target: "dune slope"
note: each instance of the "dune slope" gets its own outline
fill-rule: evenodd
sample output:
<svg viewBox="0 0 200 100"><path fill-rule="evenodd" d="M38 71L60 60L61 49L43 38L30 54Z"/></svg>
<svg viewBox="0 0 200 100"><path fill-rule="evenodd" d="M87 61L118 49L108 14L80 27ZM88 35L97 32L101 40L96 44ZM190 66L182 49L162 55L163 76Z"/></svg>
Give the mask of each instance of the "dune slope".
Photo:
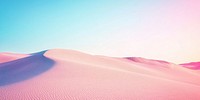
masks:
<svg viewBox="0 0 200 100"><path fill-rule="evenodd" d="M0 63L8 62L14 60L22 58L29 56L30 55L25 54L21 54L7 53L0 53Z"/></svg>
<svg viewBox="0 0 200 100"><path fill-rule="evenodd" d="M194 70L182 67L182 66L167 62L163 61L140 58L135 57L117 58L101 56L97 56L86 54L79 52L71 50L54 49L38 53L22 58L3 63L0 63L0 99L5 100L74 100L144 100L200 100L200 75L194 72Z"/></svg>
<svg viewBox="0 0 200 100"><path fill-rule="evenodd" d="M200 70L200 62L191 62L191 63L179 64L187 68L188 68L196 70Z"/></svg>
<svg viewBox="0 0 200 100"><path fill-rule="evenodd" d="M44 72L45 71L52 67L54 62L51 60L43 56L43 54L46 52L44 51L42 52L40 52L32 56L19 59L8 62L2 63L0 65L0 86L2 86L12 84L16 82L19 82L28 79L37 75Z"/></svg>

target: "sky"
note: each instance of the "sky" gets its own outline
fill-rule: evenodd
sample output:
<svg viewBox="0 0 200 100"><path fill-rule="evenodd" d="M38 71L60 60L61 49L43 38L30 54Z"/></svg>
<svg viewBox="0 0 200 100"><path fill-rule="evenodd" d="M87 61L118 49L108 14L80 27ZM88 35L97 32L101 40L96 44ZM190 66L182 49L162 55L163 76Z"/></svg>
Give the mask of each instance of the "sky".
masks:
<svg viewBox="0 0 200 100"><path fill-rule="evenodd" d="M196 61L200 61L200 1L196 0L0 0L0 52L32 53L48 49L60 48L77 50L83 52L96 55L102 55L116 57L131 57L129 56L164 60L176 63L180 63Z"/></svg>

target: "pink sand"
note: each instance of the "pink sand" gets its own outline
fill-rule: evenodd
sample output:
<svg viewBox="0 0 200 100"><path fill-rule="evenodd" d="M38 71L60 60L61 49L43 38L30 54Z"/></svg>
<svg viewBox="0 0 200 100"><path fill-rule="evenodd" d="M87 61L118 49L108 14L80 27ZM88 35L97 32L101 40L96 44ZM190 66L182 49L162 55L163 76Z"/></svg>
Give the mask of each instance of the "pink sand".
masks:
<svg viewBox="0 0 200 100"><path fill-rule="evenodd" d="M0 100L200 100L200 75L198 71L183 67L183 66L163 61L140 58L134 57L136 58L117 58L101 56L96 56L70 50L53 49L55 50L50 50L27 57L23 57L19 59L14 59L5 61L1 59L0 62L0 82L5 82L0 85ZM0 58L8 58L13 54L7 55L0 55Z"/></svg>
<svg viewBox="0 0 200 100"><path fill-rule="evenodd" d="M0 53L0 63L2 63L14 60L22 58L29 56L25 54L21 54L9 53Z"/></svg>
<svg viewBox="0 0 200 100"><path fill-rule="evenodd" d="M187 68L199 70L200 68L200 62L193 62L189 63L181 64L183 66Z"/></svg>

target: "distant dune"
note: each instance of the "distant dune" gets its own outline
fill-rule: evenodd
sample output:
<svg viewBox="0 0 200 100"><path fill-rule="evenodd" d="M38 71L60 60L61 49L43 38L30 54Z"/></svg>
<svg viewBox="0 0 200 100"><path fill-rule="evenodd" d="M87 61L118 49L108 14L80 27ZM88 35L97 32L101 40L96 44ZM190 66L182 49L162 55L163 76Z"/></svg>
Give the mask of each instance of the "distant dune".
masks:
<svg viewBox="0 0 200 100"><path fill-rule="evenodd" d="M21 58L23 58L28 56L30 55L25 54L21 54L7 53L0 53L0 63L6 62L14 60Z"/></svg>
<svg viewBox="0 0 200 100"><path fill-rule="evenodd" d="M0 100L200 100L200 73L198 69L200 69L200 63L196 62L177 65L169 62L158 60L154 60L137 57L130 57L118 58L102 56L91 55L71 50L53 49L28 55L22 54L0 53Z"/></svg>
<svg viewBox="0 0 200 100"><path fill-rule="evenodd" d="M183 66L187 68L193 69L196 70L200 70L200 62L193 62L189 63L181 64Z"/></svg>

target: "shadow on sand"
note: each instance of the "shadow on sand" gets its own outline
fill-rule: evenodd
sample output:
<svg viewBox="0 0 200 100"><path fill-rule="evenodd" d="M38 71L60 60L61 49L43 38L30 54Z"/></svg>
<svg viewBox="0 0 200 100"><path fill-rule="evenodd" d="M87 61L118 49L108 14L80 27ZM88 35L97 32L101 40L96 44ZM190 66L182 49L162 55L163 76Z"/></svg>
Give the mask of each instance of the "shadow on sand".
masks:
<svg viewBox="0 0 200 100"><path fill-rule="evenodd" d="M0 86L3 86L11 84L22 81L29 79L38 75L44 72L53 67L54 63L54 61L42 55L47 51L41 51L43 52L36 53L31 55L31 56L24 58L0 64Z"/></svg>

